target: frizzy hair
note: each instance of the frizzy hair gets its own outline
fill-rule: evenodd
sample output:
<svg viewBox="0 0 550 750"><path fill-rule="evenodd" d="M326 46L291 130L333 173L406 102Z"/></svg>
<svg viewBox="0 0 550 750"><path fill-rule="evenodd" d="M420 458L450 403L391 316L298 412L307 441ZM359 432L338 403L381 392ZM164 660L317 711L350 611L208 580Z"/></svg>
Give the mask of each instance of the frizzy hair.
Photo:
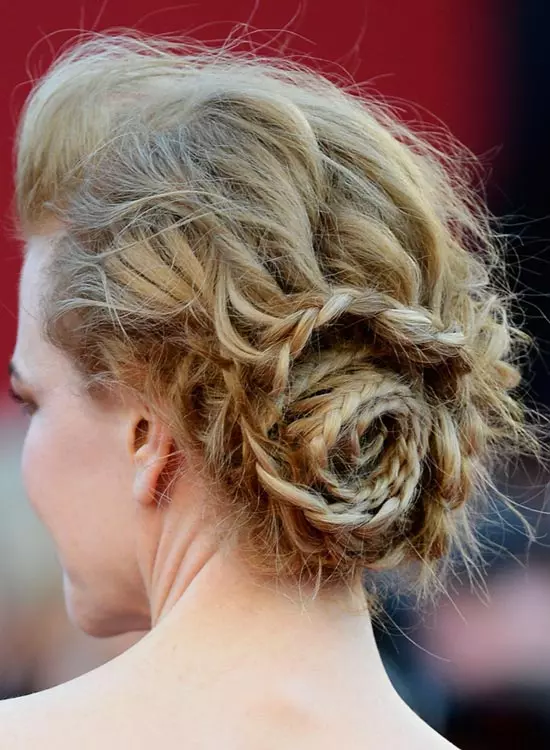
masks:
<svg viewBox="0 0 550 750"><path fill-rule="evenodd" d="M41 231L53 217L64 227L55 240L43 307L48 338L71 357L89 385L130 387L168 419L177 451L196 448L204 471L223 499L222 516L247 558L259 572L301 580L351 582L366 569L391 570L407 562L417 563L420 588L431 587L443 562L457 549L472 564L480 553L472 521L496 488L492 478L496 460L542 451L538 429L518 394L521 360L530 338L511 322L512 295L506 285L501 242L482 200L470 185L474 159L449 139L445 149L416 134L373 97L360 96L298 64L221 48L213 49L129 33L104 33L81 38L64 50L33 88L22 113L17 137L16 190L17 221L23 235Z"/></svg>

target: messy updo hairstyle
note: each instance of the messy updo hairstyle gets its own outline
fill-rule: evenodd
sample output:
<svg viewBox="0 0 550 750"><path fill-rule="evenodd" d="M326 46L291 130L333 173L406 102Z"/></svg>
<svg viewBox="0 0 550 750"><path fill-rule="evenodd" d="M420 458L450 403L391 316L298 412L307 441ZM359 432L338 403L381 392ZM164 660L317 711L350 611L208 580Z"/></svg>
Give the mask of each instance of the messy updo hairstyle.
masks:
<svg viewBox="0 0 550 750"><path fill-rule="evenodd" d="M63 227L55 236L42 303L46 336L75 363L93 399L118 387L140 395L172 428L175 455L196 454L212 488L224 538L232 538L257 573L323 585L353 582L366 571L392 570L412 562L422 592L440 579L441 563L459 552L468 563L480 552L473 521L497 491L493 477L497 460L540 451L542 443L528 409L522 404L520 368L530 337L511 321L513 297L506 282L502 244L475 183L474 158L440 132L435 142L402 123L385 104L295 63L223 47L215 48L124 32L85 35L67 46L32 88L19 121L16 158L16 214L22 236L42 232L52 218Z"/></svg>

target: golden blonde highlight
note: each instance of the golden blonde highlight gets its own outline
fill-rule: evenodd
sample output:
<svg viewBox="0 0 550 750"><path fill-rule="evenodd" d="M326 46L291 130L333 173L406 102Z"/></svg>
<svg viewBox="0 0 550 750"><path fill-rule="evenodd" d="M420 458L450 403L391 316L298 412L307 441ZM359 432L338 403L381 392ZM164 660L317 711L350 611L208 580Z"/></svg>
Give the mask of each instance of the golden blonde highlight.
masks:
<svg viewBox="0 0 550 750"><path fill-rule="evenodd" d="M449 139L446 151L418 136L375 99L355 95L303 66L223 49L209 49L131 34L94 34L69 46L33 88L21 117L17 143L16 200L21 232L32 233L53 217L63 225L51 265L44 313L50 339L69 354L89 382L110 382L137 390L169 418L177 450L198 449L208 478L219 488L240 546L256 570L279 576L350 582L367 569L389 569L417 561L421 590L431 588L437 567L457 548L472 565L479 553L472 520L495 487L492 477L495 461L525 453L543 454L540 424L530 418L519 396L520 362L530 338L512 322L513 296L507 287L501 244L485 205L468 183L474 160Z"/></svg>

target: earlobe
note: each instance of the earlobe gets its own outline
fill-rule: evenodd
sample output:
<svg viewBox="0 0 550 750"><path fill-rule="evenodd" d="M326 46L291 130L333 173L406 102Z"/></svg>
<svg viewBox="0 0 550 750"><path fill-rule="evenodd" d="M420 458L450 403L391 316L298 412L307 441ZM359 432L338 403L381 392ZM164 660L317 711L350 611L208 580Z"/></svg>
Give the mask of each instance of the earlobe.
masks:
<svg viewBox="0 0 550 750"><path fill-rule="evenodd" d="M172 453L172 440L169 432L164 424L154 416L147 416L135 421L133 430L134 462L134 477L133 490L135 501L141 505L157 504L157 499L162 496L167 485L166 478Z"/></svg>
<svg viewBox="0 0 550 750"><path fill-rule="evenodd" d="M145 506L153 503L155 499L155 495L147 472L142 469L137 469L135 474L133 488L133 493L135 501L140 505Z"/></svg>

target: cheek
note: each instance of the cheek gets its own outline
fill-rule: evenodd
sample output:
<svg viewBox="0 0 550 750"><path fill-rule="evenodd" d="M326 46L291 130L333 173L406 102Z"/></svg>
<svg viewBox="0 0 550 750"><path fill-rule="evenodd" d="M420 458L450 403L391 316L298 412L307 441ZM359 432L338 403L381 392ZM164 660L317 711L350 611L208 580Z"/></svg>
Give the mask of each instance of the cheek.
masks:
<svg viewBox="0 0 550 750"><path fill-rule="evenodd" d="M93 539L101 538L114 497L121 494L120 479L120 450L107 426L95 424L77 412L72 414L66 409L57 413L52 410L38 411L31 421L22 452L22 471L24 486L30 502L52 536L61 553L77 548L83 553Z"/></svg>
<svg viewBox="0 0 550 750"><path fill-rule="evenodd" d="M21 465L23 482L27 496L34 509L46 525L49 527L48 516L49 501L48 496L55 493L55 485L61 480L58 464L59 450L56 445L55 435L52 430L47 428L47 422L42 415L37 415L31 420L23 447Z"/></svg>
<svg viewBox="0 0 550 750"><path fill-rule="evenodd" d="M67 551L79 543L77 539L79 526L85 525L86 520L81 517L86 505L87 498L83 494L86 489L84 471L80 470L82 459L80 452L79 442L74 430L69 430L70 425L45 412L38 412L31 420L22 453L22 477L27 496L34 510L50 534L63 560L67 557Z"/></svg>

